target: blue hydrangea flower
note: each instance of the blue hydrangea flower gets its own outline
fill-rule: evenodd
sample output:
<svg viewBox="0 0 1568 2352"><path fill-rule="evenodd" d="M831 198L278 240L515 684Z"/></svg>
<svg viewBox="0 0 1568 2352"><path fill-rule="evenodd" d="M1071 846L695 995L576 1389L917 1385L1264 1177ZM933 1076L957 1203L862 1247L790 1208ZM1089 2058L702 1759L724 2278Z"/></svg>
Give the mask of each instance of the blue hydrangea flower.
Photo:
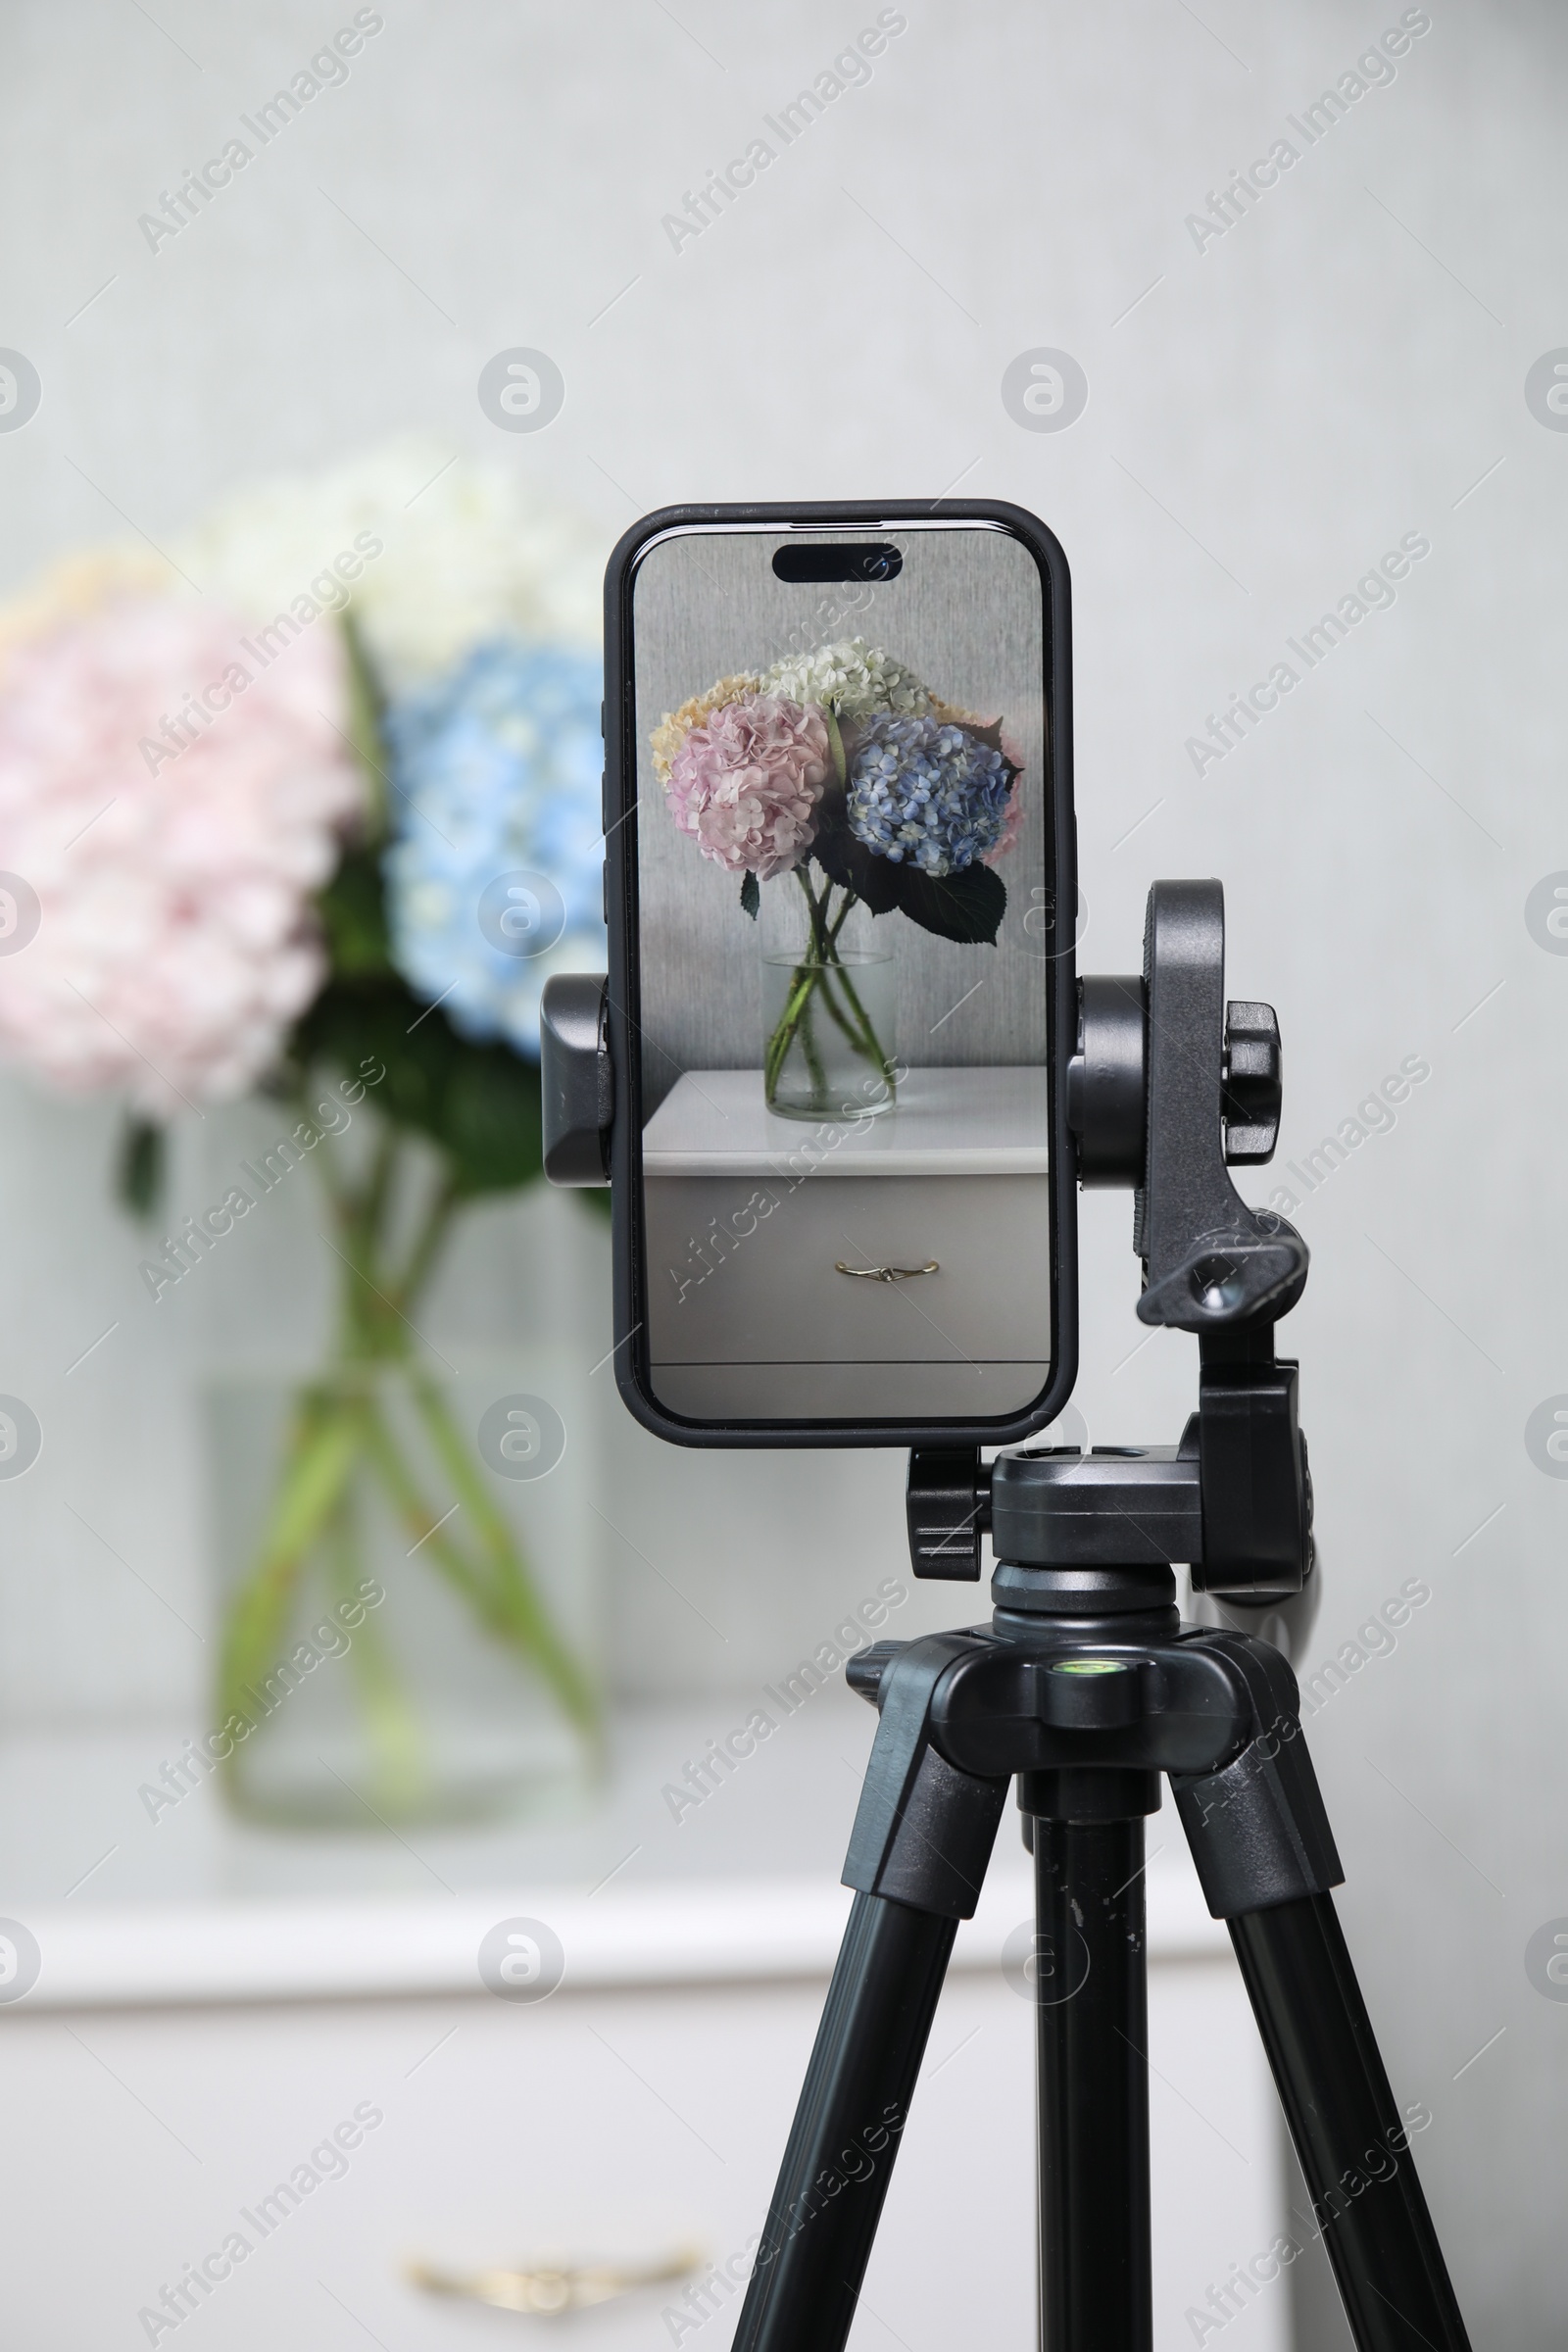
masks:
<svg viewBox="0 0 1568 2352"><path fill-rule="evenodd" d="M909 863L934 877L961 871L994 847L1002 835L1013 772L1002 753L961 727L932 717L880 713L863 722L849 767L847 812L851 834L892 863Z"/></svg>
<svg viewBox="0 0 1568 2352"><path fill-rule="evenodd" d="M442 1008L460 1032L478 1041L502 1037L530 1055L539 1051L539 1002L544 982L554 971L603 969L608 949L602 916L600 662L587 653L557 645L496 641L476 647L454 670L389 709L392 840L384 863L392 956L411 988ZM541 876L558 891L565 924L558 942L534 956L505 952L493 910L482 928L480 900L500 876L517 872ZM518 922L503 914L500 931L524 937Z"/></svg>

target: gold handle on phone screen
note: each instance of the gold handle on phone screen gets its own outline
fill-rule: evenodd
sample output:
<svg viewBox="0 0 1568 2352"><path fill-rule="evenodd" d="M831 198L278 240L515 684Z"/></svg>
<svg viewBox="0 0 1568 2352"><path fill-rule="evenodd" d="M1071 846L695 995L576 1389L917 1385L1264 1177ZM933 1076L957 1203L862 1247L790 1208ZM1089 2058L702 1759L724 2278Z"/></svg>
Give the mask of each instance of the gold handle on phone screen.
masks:
<svg viewBox="0 0 1568 2352"><path fill-rule="evenodd" d="M891 1284L940 1272L939 1261L931 1260L918 1267L876 1266L855 1267L840 1261L836 1262L835 1271L848 1277Z"/></svg>

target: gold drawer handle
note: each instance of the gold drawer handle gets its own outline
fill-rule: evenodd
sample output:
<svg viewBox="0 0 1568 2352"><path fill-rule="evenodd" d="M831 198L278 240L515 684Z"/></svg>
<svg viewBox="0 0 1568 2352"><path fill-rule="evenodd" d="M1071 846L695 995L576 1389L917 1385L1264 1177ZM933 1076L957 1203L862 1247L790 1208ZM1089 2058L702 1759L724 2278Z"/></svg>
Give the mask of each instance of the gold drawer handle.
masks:
<svg viewBox="0 0 1568 2352"><path fill-rule="evenodd" d="M556 2317L603 2303L642 2288L677 2280L703 2268L704 2256L685 2247L664 2258L642 2265L589 2264L538 2264L531 2268L493 2268L466 2274L446 2273L419 2261L406 2266L410 2281L429 2293L475 2301L498 2309L531 2316Z"/></svg>
<svg viewBox="0 0 1568 2352"><path fill-rule="evenodd" d="M835 1270L842 1275L891 1284L941 1272L939 1261L931 1260L920 1266L911 1268L888 1266L853 1267L842 1261L836 1261Z"/></svg>

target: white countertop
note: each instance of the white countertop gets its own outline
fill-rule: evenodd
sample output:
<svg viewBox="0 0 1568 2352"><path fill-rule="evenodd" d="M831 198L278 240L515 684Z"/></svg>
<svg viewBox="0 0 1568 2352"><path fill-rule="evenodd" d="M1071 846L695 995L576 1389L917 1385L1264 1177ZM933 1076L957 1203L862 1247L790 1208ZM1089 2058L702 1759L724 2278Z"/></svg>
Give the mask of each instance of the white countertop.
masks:
<svg viewBox="0 0 1568 2352"><path fill-rule="evenodd" d="M606 1785L570 1821L371 1837L274 1835L234 1823L208 1783L154 1824L135 1791L177 1747L180 1726L0 1742L0 1916L23 1921L39 1941L40 1979L15 2013L37 2009L477 1992L476 1951L483 1933L506 1917L541 1919L556 1931L566 1954L565 1988L825 1975L831 1968L852 1897L838 1880L875 1715L846 1691L824 1689L729 1781L677 1823L662 1793L709 1740L746 1718L745 1693L626 1718L616 1728ZM1228 1956L1227 1933L1208 1916L1170 1801L1148 1825L1151 1960ZM1033 1910L1030 1869L1009 1804L977 1919L959 1931L955 1967L994 1968L1005 1938Z"/></svg>
<svg viewBox="0 0 1568 2352"><path fill-rule="evenodd" d="M808 1154L805 1163L841 1176L1045 1174L1050 1163L1046 1071L1040 1064L913 1069L900 1082L895 1108L860 1122L804 1122L767 1111L760 1069L686 1071L644 1127L644 1169L648 1176L784 1174L794 1155Z"/></svg>

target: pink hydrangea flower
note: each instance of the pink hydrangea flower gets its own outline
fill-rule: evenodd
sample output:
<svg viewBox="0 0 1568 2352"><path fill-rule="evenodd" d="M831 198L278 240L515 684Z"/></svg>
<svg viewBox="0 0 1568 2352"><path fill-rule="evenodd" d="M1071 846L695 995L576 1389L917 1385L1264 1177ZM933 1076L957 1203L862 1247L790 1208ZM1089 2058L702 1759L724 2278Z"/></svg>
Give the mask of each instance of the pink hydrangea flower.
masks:
<svg viewBox="0 0 1568 2352"><path fill-rule="evenodd" d="M982 862L988 866L994 866L1009 854L1016 845L1021 830L1023 815L1023 765L1021 753L1015 742L1004 734L1001 738L1003 754L1015 771L1008 799L1004 807L1002 832L990 851L984 854Z"/></svg>
<svg viewBox="0 0 1568 2352"><path fill-rule="evenodd" d="M317 993L327 967L309 902L335 867L342 835L363 806L357 763L333 722L346 700L341 646L324 621L266 662L240 644L244 624L206 608L139 594L47 629L13 650L0 680L0 884L18 876L38 903L36 934L26 938L31 900L0 948L0 1051L67 1091L116 1089L149 1116L244 1093L274 1064L288 1027Z"/></svg>
<svg viewBox="0 0 1568 2352"><path fill-rule="evenodd" d="M815 813L831 767L827 726L821 709L778 697L754 695L724 706L689 733L669 767L668 798L677 826L696 840L704 856L732 873L750 870L761 881L790 870L802 861L815 835Z"/></svg>

